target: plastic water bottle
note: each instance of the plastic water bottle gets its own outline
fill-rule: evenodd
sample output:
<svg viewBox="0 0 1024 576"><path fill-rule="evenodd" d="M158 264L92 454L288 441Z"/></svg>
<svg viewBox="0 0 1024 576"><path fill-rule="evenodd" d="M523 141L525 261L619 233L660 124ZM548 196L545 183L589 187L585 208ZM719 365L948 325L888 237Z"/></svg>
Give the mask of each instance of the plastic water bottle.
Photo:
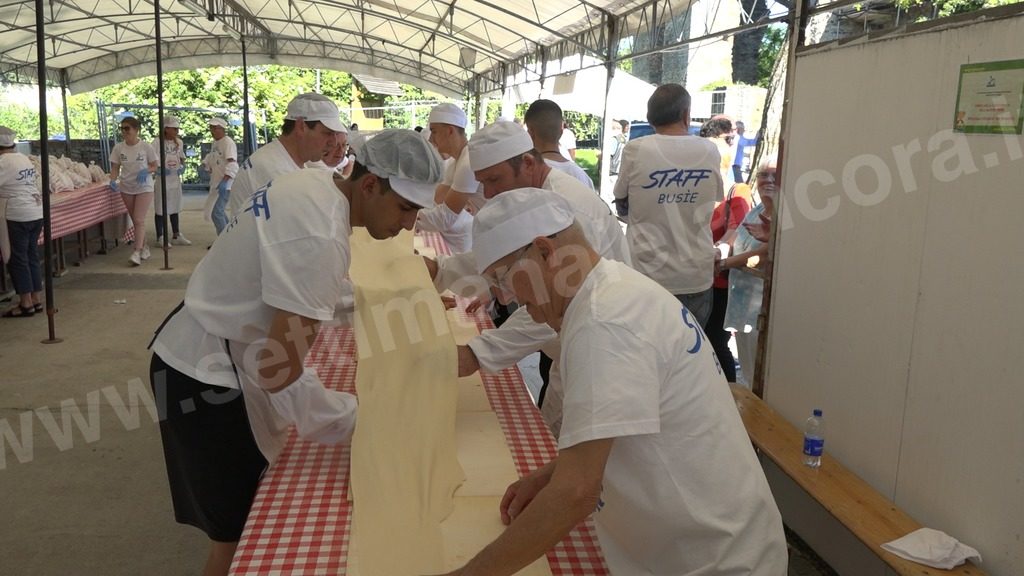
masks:
<svg viewBox="0 0 1024 576"><path fill-rule="evenodd" d="M823 452L825 432L825 423L823 418L821 409L813 409L813 415L806 420L804 428L804 444L803 449L805 465L814 468L818 468L821 463L821 456Z"/></svg>

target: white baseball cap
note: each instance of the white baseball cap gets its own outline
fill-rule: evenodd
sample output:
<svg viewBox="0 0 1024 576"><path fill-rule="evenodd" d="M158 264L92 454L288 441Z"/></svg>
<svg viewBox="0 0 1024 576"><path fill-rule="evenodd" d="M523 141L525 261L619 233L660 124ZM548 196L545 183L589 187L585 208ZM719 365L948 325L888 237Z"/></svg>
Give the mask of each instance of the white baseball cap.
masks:
<svg viewBox="0 0 1024 576"><path fill-rule="evenodd" d="M388 179L390 186L399 196L421 207L433 206L435 189L442 179L443 171L443 163L435 148L414 131L406 129L391 129L382 131L364 139L358 136L356 146L356 161L378 177Z"/></svg>
<svg viewBox="0 0 1024 576"><path fill-rule="evenodd" d="M454 104L450 103L442 103L432 108L428 118L428 123L437 123L453 125L464 129L468 123L467 116L463 110Z"/></svg>
<svg viewBox="0 0 1024 576"><path fill-rule="evenodd" d="M163 123L163 127L168 128L168 127L173 128L180 128L180 124L179 120L176 116L172 116L164 116Z"/></svg>
<svg viewBox="0 0 1024 576"><path fill-rule="evenodd" d="M482 273L491 265L500 259L530 244L535 238L549 236L562 231L571 226L574 220L574 214L567 200L556 193L538 188L521 188L502 193L491 199L475 216L472 231L474 256L478 273Z"/></svg>
<svg viewBox="0 0 1024 576"><path fill-rule="evenodd" d="M534 149L534 145L531 137L521 126L509 121L497 121L476 132L469 141L469 158L472 171L482 170L523 154Z"/></svg>
<svg viewBox="0 0 1024 576"><path fill-rule="evenodd" d="M16 140L14 131L9 128L5 126L0 126L0 147L8 148L14 146Z"/></svg>
<svg viewBox="0 0 1024 576"><path fill-rule="evenodd" d="M226 129L229 126L226 120L220 117L214 117L209 120L208 123L209 126L218 126L222 127Z"/></svg>
<svg viewBox="0 0 1024 576"><path fill-rule="evenodd" d="M329 98L323 95L315 93L305 93L297 96L288 103L285 120L293 120L318 121L333 132L349 133L347 129L341 120L339 111L335 103Z"/></svg>

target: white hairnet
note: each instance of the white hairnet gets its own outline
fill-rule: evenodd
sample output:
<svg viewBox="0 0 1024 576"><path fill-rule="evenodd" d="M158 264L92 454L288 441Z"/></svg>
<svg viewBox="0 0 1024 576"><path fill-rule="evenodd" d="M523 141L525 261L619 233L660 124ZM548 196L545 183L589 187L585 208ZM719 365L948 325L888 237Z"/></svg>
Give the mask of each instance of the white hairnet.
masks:
<svg viewBox="0 0 1024 576"><path fill-rule="evenodd" d="M402 129L391 129L379 132L369 137L357 136L353 146L356 150L356 161L376 176L388 179L392 189L402 197L422 207L433 205L434 190L443 177L443 164L436 150L418 133L412 130Z"/></svg>

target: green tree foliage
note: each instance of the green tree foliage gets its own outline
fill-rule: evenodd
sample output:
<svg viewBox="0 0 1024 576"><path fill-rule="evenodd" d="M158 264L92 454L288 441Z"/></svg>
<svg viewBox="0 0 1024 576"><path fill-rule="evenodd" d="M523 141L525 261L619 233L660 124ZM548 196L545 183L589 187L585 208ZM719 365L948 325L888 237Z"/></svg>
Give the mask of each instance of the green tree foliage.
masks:
<svg viewBox="0 0 1024 576"><path fill-rule="evenodd" d="M758 56L758 80L757 85L761 87L768 88L770 84L772 72L776 59L780 56L780 52L786 36L787 26L779 24L767 27L761 42L761 47Z"/></svg>

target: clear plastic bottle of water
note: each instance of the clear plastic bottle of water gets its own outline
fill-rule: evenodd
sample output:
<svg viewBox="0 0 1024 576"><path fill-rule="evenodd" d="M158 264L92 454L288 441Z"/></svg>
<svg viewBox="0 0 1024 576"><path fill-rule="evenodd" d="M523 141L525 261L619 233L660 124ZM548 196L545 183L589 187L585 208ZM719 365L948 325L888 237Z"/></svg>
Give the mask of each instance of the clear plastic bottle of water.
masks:
<svg viewBox="0 0 1024 576"><path fill-rule="evenodd" d="M813 415L806 420L804 428L804 442L803 449L805 465L814 468L818 468L821 463L821 457L823 453L825 437L825 424L821 409L813 409Z"/></svg>

